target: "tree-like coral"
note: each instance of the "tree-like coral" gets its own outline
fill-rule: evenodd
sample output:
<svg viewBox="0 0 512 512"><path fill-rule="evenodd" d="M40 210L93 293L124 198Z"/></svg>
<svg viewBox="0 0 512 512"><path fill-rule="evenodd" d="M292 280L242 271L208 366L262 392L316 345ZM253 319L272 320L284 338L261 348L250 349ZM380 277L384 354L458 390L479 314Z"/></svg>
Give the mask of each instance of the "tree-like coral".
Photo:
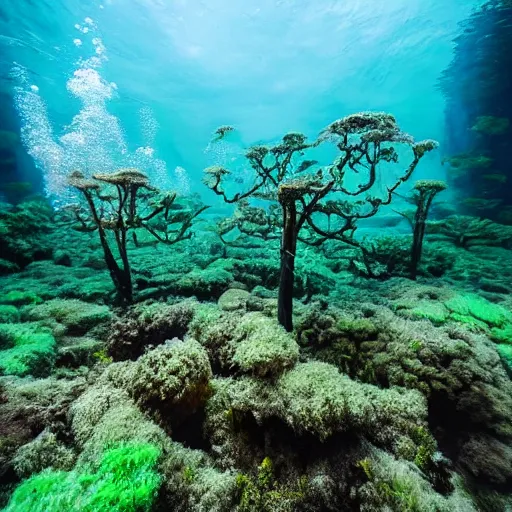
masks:
<svg viewBox="0 0 512 512"><path fill-rule="evenodd" d="M71 174L68 183L79 191L85 200L86 208L79 206L73 209L77 223L76 229L83 231L94 231L98 232L106 263L113 282L118 292L126 301L131 302L133 297L133 288L131 270L127 252L129 232L136 246L142 243L137 236L137 230L146 232L157 242L172 245L192 237L192 233L190 229L195 218L208 207L193 204L190 209L180 208L176 201L177 193L161 194L150 185L148 177L137 169L121 169L114 173L93 175L93 179L86 179L82 173L76 171ZM120 265L114 255L108 233L113 235L121 263Z"/></svg>
<svg viewBox="0 0 512 512"><path fill-rule="evenodd" d="M417 207L412 224L413 224L413 241L411 255L411 259L410 274L412 279L416 279L419 264L421 260L423 244L427 218L432 202L437 194L446 189L446 185L444 182L435 180L422 180L415 183L413 200Z"/></svg>
<svg viewBox="0 0 512 512"><path fill-rule="evenodd" d="M431 234L434 238L438 238L451 241L455 245L467 249L477 246L501 246L505 247L509 246L512 241L512 227L496 223L488 219L470 216L464 216L454 215L438 221L428 221L426 228L427 234Z"/></svg>
<svg viewBox="0 0 512 512"><path fill-rule="evenodd" d="M204 183L227 203L236 203L252 197L278 202L281 210L280 219L275 216L275 209L270 211L271 220L251 222L260 228L244 229L244 221L235 223L245 234L257 234L261 237L275 237L278 233L281 240L281 262L278 309L278 319L287 331L291 331L293 326L292 316L295 261L298 240L317 247L330 238L355 246L359 246L353 237L358 220L374 216L383 205L390 204L394 191L411 176L422 157L438 145L432 140L415 143L411 137L400 130L393 116L383 113L359 113L337 120L327 127L315 142L310 143L302 133L290 133L284 136L280 143L270 146L255 146L248 149L245 155L255 175L254 183L247 190L229 195L224 188L232 172L220 166L209 167L205 171ZM412 148L413 158L402 174L387 189L383 199L371 195L382 163L397 163L399 158L395 145L406 145ZM339 155L331 165L313 170L318 162L311 160L297 161L307 150L327 142L334 143ZM346 187L345 179L348 172L352 172L361 177L362 181L355 190ZM329 194L334 199L324 201Z"/></svg>

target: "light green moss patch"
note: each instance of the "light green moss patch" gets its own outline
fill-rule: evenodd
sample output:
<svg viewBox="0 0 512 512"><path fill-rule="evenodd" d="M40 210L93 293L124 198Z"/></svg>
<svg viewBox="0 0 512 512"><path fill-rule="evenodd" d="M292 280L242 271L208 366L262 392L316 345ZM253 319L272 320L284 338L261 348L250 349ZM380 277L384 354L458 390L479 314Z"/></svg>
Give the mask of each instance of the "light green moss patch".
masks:
<svg viewBox="0 0 512 512"><path fill-rule="evenodd" d="M19 322L20 318L20 314L18 310L15 306L11 305L0 305L0 323L15 323Z"/></svg>
<svg viewBox="0 0 512 512"><path fill-rule="evenodd" d="M84 472L72 471L45 471L26 480L17 488L4 512L19 512L23 511L38 512L97 512L102 510L114 512L150 512L161 483L161 478L155 468L160 456L160 449L150 444L127 444L111 448L105 451L97 467Z"/></svg>
<svg viewBox="0 0 512 512"><path fill-rule="evenodd" d="M504 344L498 344L497 347L499 354L509 373L512 373L512 345Z"/></svg>
<svg viewBox="0 0 512 512"><path fill-rule="evenodd" d="M32 375L38 377L43 377L49 374L55 361L56 353L56 345L55 340L50 331L41 327L37 324L30 323L20 324L5 324L0 324L0 373L7 375L15 375L19 376Z"/></svg>
<svg viewBox="0 0 512 512"><path fill-rule="evenodd" d="M494 304L475 294L459 294L443 303L450 312L453 319L460 322L478 325L475 320L485 323L488 327L502 327L508 322L512 320L512 314L499 305Z"/></svg>
<svg viewBox="0 0 512 512"><path fill-rule="evenodd" d="M442 324L448 319L449 313L448 309L441 303L437 302L427 301L422 301L415 307L411 310L410 314L412 318L421 319L426 319L430 320L433 324L438 325Z"/></svg>
<svg viewBox="0 0 512 512"><path fill-rule="evenodd" d="M28 291L21 291L13 290L4 295L0 295L0 304L6 304L16 306L28 305L33 304L39 304L43 302L43 300L36 293Z"/></svg>
<svg viewBox="0 0 512 512"><path fill-rule="evenodd" d="M491 331L491 336L493 340L499 343L509 344L512 345L512 323L508 323L502 328L493 328Z"/></svg>

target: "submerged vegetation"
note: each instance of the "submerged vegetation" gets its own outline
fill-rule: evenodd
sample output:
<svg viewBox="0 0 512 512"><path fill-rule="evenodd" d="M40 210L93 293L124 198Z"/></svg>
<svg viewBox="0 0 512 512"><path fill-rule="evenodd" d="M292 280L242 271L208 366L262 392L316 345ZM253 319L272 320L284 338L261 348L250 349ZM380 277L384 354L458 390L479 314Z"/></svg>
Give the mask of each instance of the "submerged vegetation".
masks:
<svg viewBox="0 0 512 512"><path fill-rule="evenodd" d="M0 132L0 165L10 170L0 206L0 507L4 512L391 512L510 512L512 503L512 229L507 215L509 175L502 153L511 130L508 112L476 108L465 122L472 141L469 148L453 144L444 156L446 183L435 167L437 141L416 141L401 129L393 114L364 111L336 119L313 140L296 131L266 144L244 145L233 125L219 126L207 148L219 160L205 168L194 195L183 167L167 175L149 145L129 154L121 128L105 107L118 88L98 74L106 51L100 38L93 37L94 56L80 63L66 87L84 105L60 137L54 139L48 118L39 121L23 110L23 138L38 166L44 169L45 198L13 179L19 139L12 132ZM461 47L491 46L470 31L459 38L452 73L462 70ZM497 0L474 12L476 17L509 12L512 6ZM44 109L36 87L24 92L31 108ZM97 27L88 17L77 29L84 38ZM451 102L456 97L447 72L442 85ZM494 36L500 41L509 41L496 20ZM503 93L498 76L492 75L492 91ZM477 65L493 69L496 64L487 59ZM123 156L109 159L113 147Z"/></svg>
<svg viewBox="0 0 512 512"><path fill-rule="evenodd" d="M270 213L262 209L252 210L252 215L259 217L254 224L268 226L268 230L243 230L247 235L269 238L273 229L275 238L281 239L281 253L278 310L278 321L290 332L293 328L293 289L295 277L295 258L298 242L317 247L330 239L359 248L366 257L366 249L354 237L358 220L374 217L382 207L390 204L396 189L408 180L424 155L437 147L437 142L430 140L415 143L411 136L401 131L394 117L385 113L360 113L340 119L330 124L314 143L309 143L303 134L291 133L284 136L281 142L273 146L253 146L247 150L245 156L255 175L254 183L246 190L229 195L225 192L225 183L232 172L220 166L209 167L205 171L204 183L227 203L235 203L251 198L278 201L281 212L280 218L275 218L276 210L272 209ZM398 163L399 157L396 145L410 146L412 150L411 158L394 182L387 185L385 197L373 196L375 182L381 179L381 163ZM309 149L317 147L324 143L333 143L338 153L332 164L319 167L317 160L299 159ZM347 173L358 174L361 182L351 189L346 186ZM252 222L245 214L244 222Z"/></svg>
<svg viewBox="0 0 512 512"><path fill-rule="evenodd" d="M357 222L373 218L398 195L394 191L410 178L423 156L437 145L431 141L415 143L398 129L392 115L363 113L337 120L311 145L299 134L286 135L278 145L251 147L245 154L255 174L254 186L237 191L224 167L207 168L205 184L237 207L233 216L200 220L207 207L172 194L162 195L151 188L144 173L131 169L88 179L74 172L69 181L83 196L88 208L76 205L46 217L33 243L50 247L48 254L26 261L1 279L0 372L2 425L0 451L3 505L6 511L56 510L297 511L360 510L449 511L506 510L512 483L511 379L512 313L510 296L512 273L499 262L510 259L508 227L461 216L470 228L460 234L450 228L456 216L430 218L438 195L447 185L435 180L416 181L409 201L416 209L396 216L412 225L414 233L366 240L356 237ZM401 159L396 144L408 145L413 155L382 198L371 196L381 162L395 166ZM330 165L297 158L333 139L340 154ZM345 186L349 171L366 180L352 189ZM33 207L22 202L8 211L17 216ZM233 130L222 130L216 138L228 138ZM100 189L99 182L108 184L115 193Z"/></svg>

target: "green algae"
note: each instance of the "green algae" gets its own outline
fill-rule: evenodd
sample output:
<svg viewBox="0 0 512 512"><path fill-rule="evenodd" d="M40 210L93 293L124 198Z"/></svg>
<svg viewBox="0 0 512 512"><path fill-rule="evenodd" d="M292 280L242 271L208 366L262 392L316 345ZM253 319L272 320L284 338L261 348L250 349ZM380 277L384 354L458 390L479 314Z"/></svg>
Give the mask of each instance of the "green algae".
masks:
<svg viewBox="0 0 512 512"><path fill-rule="evenodd" d="M160 456L160 450L151 444L126 444L107 449L102 456L97 468L92 467L87 470L61 471L46 470L25 480L15 491L3 512L19 512L23 511L40 512L97 512L101 510L116 512L147 512L151 510L161 483L161 478L156 469L156 465Z"/></svg>
<svg viewBox="0 0 512 512"><path fill-rule="evenodd" d="M56 356L56 344L55 339L49 330L41 327L37 324L33 323L17 324L5 324L0 324L0 372L5 375L15 375L20 376L31 375L39 377L47 376L51 372Z"/></svg>
<svg viewBox="0 0 512 512"><path fill-rule="evenodd" d="M503 327L507 322L512 320L512 315L507 310L500 306L492 303L475 294L459 294L445 302L444 304L450 312L450 316L455 320L460 322L478 326L498 327Z"/></svg>

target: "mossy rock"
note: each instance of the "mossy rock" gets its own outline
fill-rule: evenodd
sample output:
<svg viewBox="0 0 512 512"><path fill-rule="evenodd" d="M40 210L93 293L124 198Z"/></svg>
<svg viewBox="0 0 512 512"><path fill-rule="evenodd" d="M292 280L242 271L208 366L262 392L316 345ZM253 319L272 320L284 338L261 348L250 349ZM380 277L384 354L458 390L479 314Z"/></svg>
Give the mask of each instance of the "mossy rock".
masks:
<svg viewBox="0 0 512 512"><path fill-rule="evenodd" d="M20 268L16 263L0 258L0 275L6 275L14 273L19 271L21 269Z"/></svg>
<svg viewBox="0 0 512 512"><path fill-rule="evenodd" d="M244 290L240 289L230 289L225 292L221 296L218 301L218 305L221 310L228 311L245 310L247 306L247 302L250 296L250 293Z"/></svg>
<svg viewBox="0 0 512 512"><path fill-rule="evenodd" d="M60 341L57 353L56 366L60 367L77 368L81 366L91 366L102 359L104 343L96 339L87 337L65 337Z"/></svg>
<svg viewBox="0 0 512 512"><path fill-rule="evenodd" d="M443 303L450 312L450 317L459 322L477 326L485 326L497 328L503 327L507 323L512 320L512 314L499 305L494 304L475 294L459 294Z"/></svg>
<svg viewBox="0 0 512 512"><path fill-rule="evenodd" d="M173 290L176 294L188 297L193 296L206 299L219 298L229 287L234 280L233 275L226 271L221 269L208 268L204 270L195 270L183 276L172 286Z"/></svg>
<svg viewBox="0 0 512 512"><path fill-rule="evenodd" d="M0 323L16 323L20 321L20 315L19 311L15 306L11 305L0 305Z"/></svg>
<svg viewBox="0 0 512 512"><path fill-rule="evenodd" d="M112 318L112 314L107 306L88 303L75 299L54 299L33 307L28 313L28 318L33 321L48 321L50 325L55 322L64 326L66 335L81 335L86 333L93 328L108 321Z"/></svg>
<svg viewBox="0 0 512 512"><path fill-rule="evenodd" d="M33 292L29 291L21 291L13 290L2 296L0 296L0 304L4 304L18 306L39 304L43 302L43 299Z"/></svg>
<svg viewBox="0 0 512 512"><path fill-rule="evenodd" d="M293 367L299 357L299 347L292 335L288 333L274 320L259 313L249 313L242 317L234 333L235 339L241 340L234 343L235 349L232 361L244 371L260 376L275 376L281 374L285 369Z"/></svg>
<svg viewBox="0 0 512 512"><path fill-rule="evenodd" d="M54 365L56 354L56 342L50 331L34 323L8 324L0 324L0 373L4 375L14 375L19 376L32 375L36 377L43 377L49 375Z"/></svg>
<svg viewBox="0 0 512 512"><path fill-rule="evenodd" d="M210 394L209 382L212 377L212 371L206 350L196 341L190 338L183 342L178 339L171 340L147 352L134 362L130 361L111 364L102 376L103 379L126 391L138 404L159 415L163 413L174 424L181 422L185 417L190 415L203 406Z"/></svg>

